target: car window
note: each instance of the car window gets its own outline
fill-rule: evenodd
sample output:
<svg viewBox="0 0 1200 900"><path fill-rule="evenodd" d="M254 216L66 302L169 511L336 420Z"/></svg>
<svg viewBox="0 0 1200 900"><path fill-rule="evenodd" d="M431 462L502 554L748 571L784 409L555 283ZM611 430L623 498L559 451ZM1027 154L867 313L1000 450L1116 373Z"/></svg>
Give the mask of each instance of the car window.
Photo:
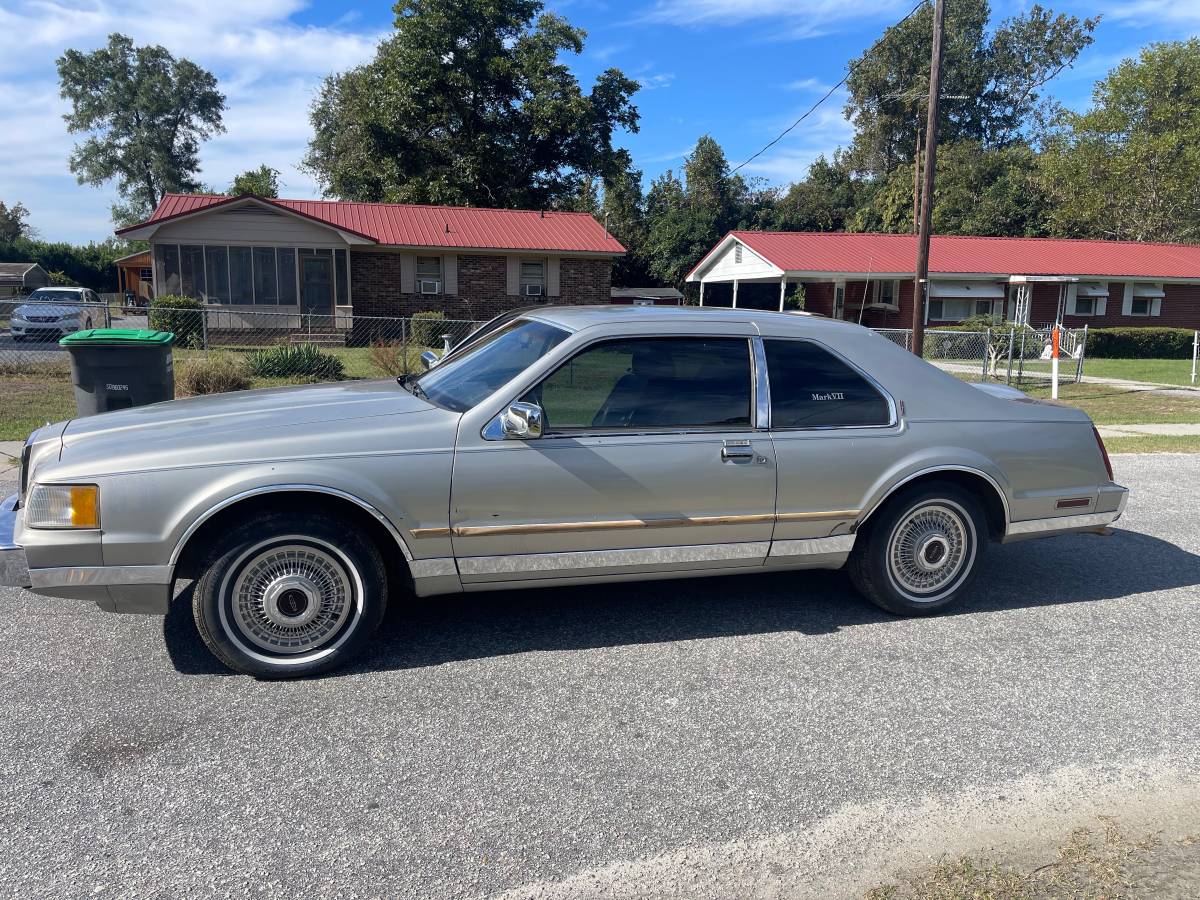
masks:
<svg viewBox="0 0 1200 900"><path fill-rule="evenodd" d="M747 428L751 420L751 366L748 340L732 338L651 338L608 341L586 348L549 376L525 398L542 406L547 431L607 429L722 428Z"/></svg>
<svg viewBox="0 0 1200 900"><path fill-rule="evenodd" d="M890 424L891 414L887 399L863 376L827 350L809 341L765 340L765 351L770 381L771 428L797 428L827 426L865 426Z"/></svg>
<svg viewBox="0 0 1200 900"><path fill-rule="evenodd" d="M38 289L31 293L25 300L29 302L80 302L80 292L63 290L43 289Z"/></svg>
<svg viewBox="0 0 1200 900"><path fill-rule="evenodd" d="M450 357L412 382L417 393L437 404L459 412L468 410L538 360L569 335L566 330L541 322L520 318L479 340L474 346Z"/></svg>

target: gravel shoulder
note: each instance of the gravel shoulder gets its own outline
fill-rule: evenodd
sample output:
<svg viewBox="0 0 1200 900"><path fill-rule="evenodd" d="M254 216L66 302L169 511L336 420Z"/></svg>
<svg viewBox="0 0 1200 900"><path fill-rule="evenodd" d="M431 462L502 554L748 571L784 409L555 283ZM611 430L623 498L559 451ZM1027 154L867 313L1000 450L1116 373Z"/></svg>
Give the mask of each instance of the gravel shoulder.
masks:
<svg viewBox="0 0 1200 900"><path fill-rule="evenodd" d="M1173 821L1197 805L1200 704L1200 543L1195 514L1200 455L1116 456L1117 477L1134 491L1114 537L1077 536L997 547L986 562L974 601L956 614L920 620L895 620L858 600L841 574L775 575L443 598L392 611L378 653L340 676L294 683L264 683L222 673L206 656L183 609L163 619L107 615L82 605L0 588L0 722L0 896L314 895L411 897L848 896L943 853L1051 841L1100 812L1134 826Z"/></svg>

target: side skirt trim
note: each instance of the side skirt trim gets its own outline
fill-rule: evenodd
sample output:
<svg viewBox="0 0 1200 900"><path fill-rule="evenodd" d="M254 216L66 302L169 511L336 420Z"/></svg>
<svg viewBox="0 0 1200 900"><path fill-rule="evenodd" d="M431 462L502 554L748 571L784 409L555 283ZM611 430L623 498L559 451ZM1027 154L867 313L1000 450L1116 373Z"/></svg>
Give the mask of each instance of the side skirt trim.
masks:
<svg viewBox="0 0 1200 900"><path fill-rule="evenodd" d="M728 544L697 545L640 549L630 549L475 557L458 559L459 572L464 576L549 572L631 566L764 559L768 553L769 541Z"/></svg>
<svg viewBox="0 0 1200 900"><path fill-rule="evenodd" d="M855 543L856 535L851 534L823 538L788 540L777 540L771 544L770 557L777 557L850 553Z"/></svg>
<svg viewBox="0 0 1200 900"><path fill-rule="evenodd" d="M1067 515L1055 517L1014 522L1010 523L1006 532L1006 537L1046 533L1109 525L1119 517L1120 511L1080 515Z"/></svg>
<svg viewBox="0 0 1200 900"><path fill-rule="evenodd" d="M164 585L172 583L173 566L101 566L95 567L30 568L29 575L31 588L55 588L91 585L111 586L132 585Z"/></svg>

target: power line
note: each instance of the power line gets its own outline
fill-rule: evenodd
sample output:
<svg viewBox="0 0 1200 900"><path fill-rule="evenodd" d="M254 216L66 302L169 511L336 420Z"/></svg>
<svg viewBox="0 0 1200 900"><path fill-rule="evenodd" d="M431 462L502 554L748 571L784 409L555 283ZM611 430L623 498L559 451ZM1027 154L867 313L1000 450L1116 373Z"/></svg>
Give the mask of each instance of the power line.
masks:
<svg viewBox="0 0 1200 900"><path fill-rule="evenodd" d="M858 65L851 63L845 76L838 82L808 110L776 137L757 152L740 164L732 169L730 174L735 173L760 156L780 141L813 113L841 87L857 69ZM927 0L921 0L908 14L887 29L882 37L872 45L868 53L872 51L888 38L891 32L912 17L926 4Z"/></svg>

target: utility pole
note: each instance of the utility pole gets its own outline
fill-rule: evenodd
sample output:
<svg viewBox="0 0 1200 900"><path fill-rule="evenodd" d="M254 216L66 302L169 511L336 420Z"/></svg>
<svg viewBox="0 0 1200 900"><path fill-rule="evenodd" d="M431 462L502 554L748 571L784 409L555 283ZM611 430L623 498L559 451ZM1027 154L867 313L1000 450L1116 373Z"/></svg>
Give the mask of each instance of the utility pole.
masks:
<svg viewBox="0 0 1200 900"><path fill-rule="evenodd" d="M915 236L919 232L920 200L921 158L921 133L918 119L916 134L914 161L913 200L913 215L912 232Z"/></svg>
<svg viewBox="0 0 1200 900"><path fill-rule="evenodd" d="M924 327L927 298L929 253L939 116L940 85L943 51L944 0L935 0L932 45L927 125L925 139L925 152L915 275L912 332L912 352L919 356L923 356Z"/></svg>

